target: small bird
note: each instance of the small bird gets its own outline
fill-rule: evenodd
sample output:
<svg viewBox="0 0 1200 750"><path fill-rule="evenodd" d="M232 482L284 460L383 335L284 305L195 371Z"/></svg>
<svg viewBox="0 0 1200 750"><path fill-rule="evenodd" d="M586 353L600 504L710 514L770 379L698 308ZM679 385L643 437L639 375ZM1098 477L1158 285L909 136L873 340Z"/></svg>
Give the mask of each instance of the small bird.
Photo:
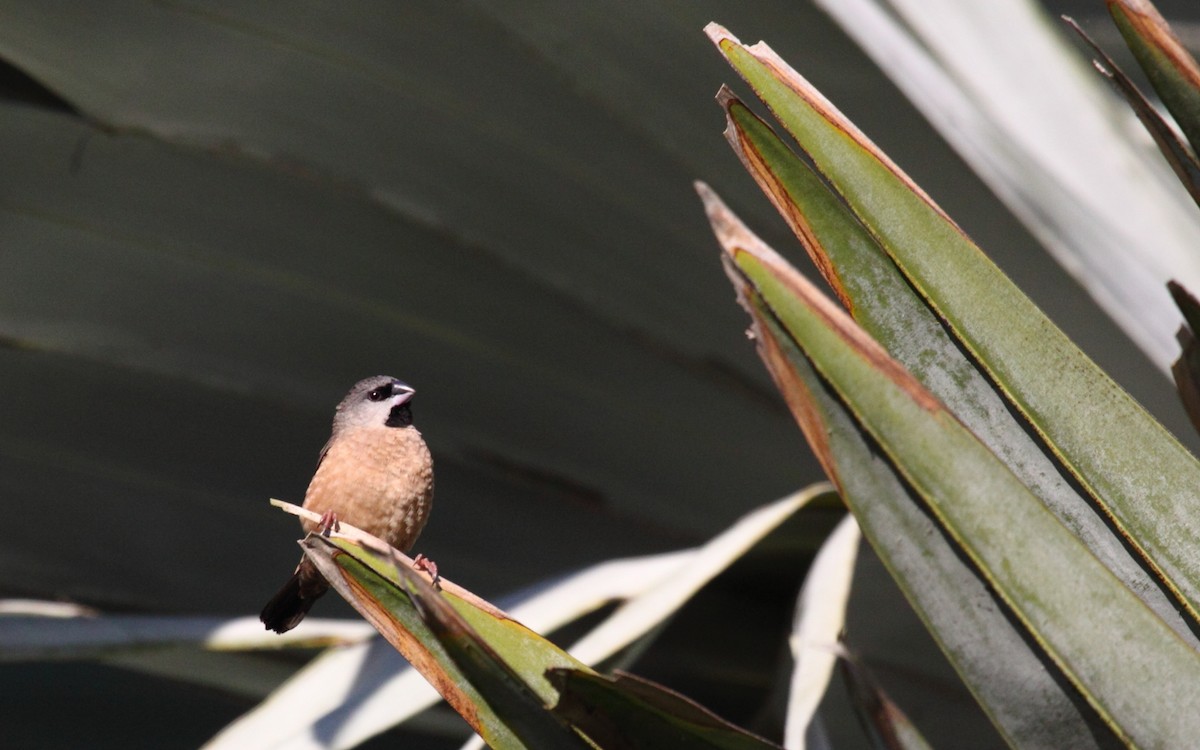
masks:
<svg viewBox="0 0 1200 750"><path fill-rule="evenodd" d="M315 473L306 492L303 507L322 514L322 523L301 520L305 532L325 531L342 521L373 534L406 553L420 535L431 510L434 485L432 457L419 431L413 426L411 403L415 390L403 381L387 376L376 376L357 382L336 408L331 437L322 450ZM292 576L263 609L260 618L267 628L281 634L295 627L330 586L307 557L303 557ZM420 555L415 562L436 576L436 566Z"/></svg>

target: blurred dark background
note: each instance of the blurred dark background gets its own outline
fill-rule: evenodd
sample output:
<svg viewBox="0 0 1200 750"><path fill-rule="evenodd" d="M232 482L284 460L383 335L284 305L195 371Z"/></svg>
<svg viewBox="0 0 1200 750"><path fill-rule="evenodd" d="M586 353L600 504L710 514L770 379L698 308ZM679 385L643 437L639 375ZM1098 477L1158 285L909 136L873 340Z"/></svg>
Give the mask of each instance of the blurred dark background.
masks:
<svg viewBox="0 0 1200 750"><path fill-rule="evenodd" d="M1196 446L1168 383L1001 206L852 43L818 10L804 2L711 2L651 3L388 3L288 4L108 2L0 3L0 506L8 533L0 550L0 596L67 600L114 612L252 615L296 563L296 522L267 506L267 497L301 500L338 399L355 379L378 373L397 375L416 386L415 417L436 455L438 488L434 517L418 547L455 580L491 597L596 560L697 544L742 514L822 476L753 353L690 181L701 178L807 272L809 263L727 148L713 94L735 79L700 30L714 19L745 41L765 39L915 177L1044 310L1179 437ZM90 664L0 666L0 711L24 716L25 746L86 744L82 729L106 716L111 740L193 747L252 703ZM1074 16L1117 50L1100 0L1045 4ZM1157 5L1187 35L1200 23L1200 5L1178 0ZM29 709L39 704L75 713L51 732ZM321 614L347 612L330 601Z"/></svg>

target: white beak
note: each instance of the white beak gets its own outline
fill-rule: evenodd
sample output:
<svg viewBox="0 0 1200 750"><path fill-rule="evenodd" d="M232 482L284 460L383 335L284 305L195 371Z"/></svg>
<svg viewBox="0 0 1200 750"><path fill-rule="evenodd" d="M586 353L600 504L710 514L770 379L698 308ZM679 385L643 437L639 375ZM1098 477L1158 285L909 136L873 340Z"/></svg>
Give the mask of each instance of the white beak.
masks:
<svg viewBox="0 0 1200 750"><path fill-rule="evenodd" d="M396 407L409 401L415 394L415 388L395 386L390 402L392 408Z"/></svg>

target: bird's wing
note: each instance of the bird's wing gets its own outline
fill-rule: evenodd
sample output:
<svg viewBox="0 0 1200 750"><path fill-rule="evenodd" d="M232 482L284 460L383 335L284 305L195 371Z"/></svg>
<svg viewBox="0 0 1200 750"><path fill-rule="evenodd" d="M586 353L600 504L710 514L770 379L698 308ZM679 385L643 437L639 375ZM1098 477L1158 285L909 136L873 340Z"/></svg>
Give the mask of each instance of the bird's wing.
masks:
<svg viewBox="0 0 1200 750"><path fill-rule="evenodd" d="M332 436L330 438L323 447L320 452L316 467L319 468L327 455L332 444L334 440Z"/></svg>

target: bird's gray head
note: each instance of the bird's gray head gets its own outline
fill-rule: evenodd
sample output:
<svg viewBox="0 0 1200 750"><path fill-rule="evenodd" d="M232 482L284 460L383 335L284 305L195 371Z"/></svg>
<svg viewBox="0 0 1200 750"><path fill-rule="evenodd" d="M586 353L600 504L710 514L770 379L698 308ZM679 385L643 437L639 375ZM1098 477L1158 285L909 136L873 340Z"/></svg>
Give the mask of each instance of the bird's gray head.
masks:
<svg viewBox="0 0 1200 750"><path fill-rule="evenodd" d="M388 427L403 428L412 424L410 402L416 390L399 379L387 376L374 376L358 382L336 408L333 427L335 433L346 428L369 427Z"/></svg>

